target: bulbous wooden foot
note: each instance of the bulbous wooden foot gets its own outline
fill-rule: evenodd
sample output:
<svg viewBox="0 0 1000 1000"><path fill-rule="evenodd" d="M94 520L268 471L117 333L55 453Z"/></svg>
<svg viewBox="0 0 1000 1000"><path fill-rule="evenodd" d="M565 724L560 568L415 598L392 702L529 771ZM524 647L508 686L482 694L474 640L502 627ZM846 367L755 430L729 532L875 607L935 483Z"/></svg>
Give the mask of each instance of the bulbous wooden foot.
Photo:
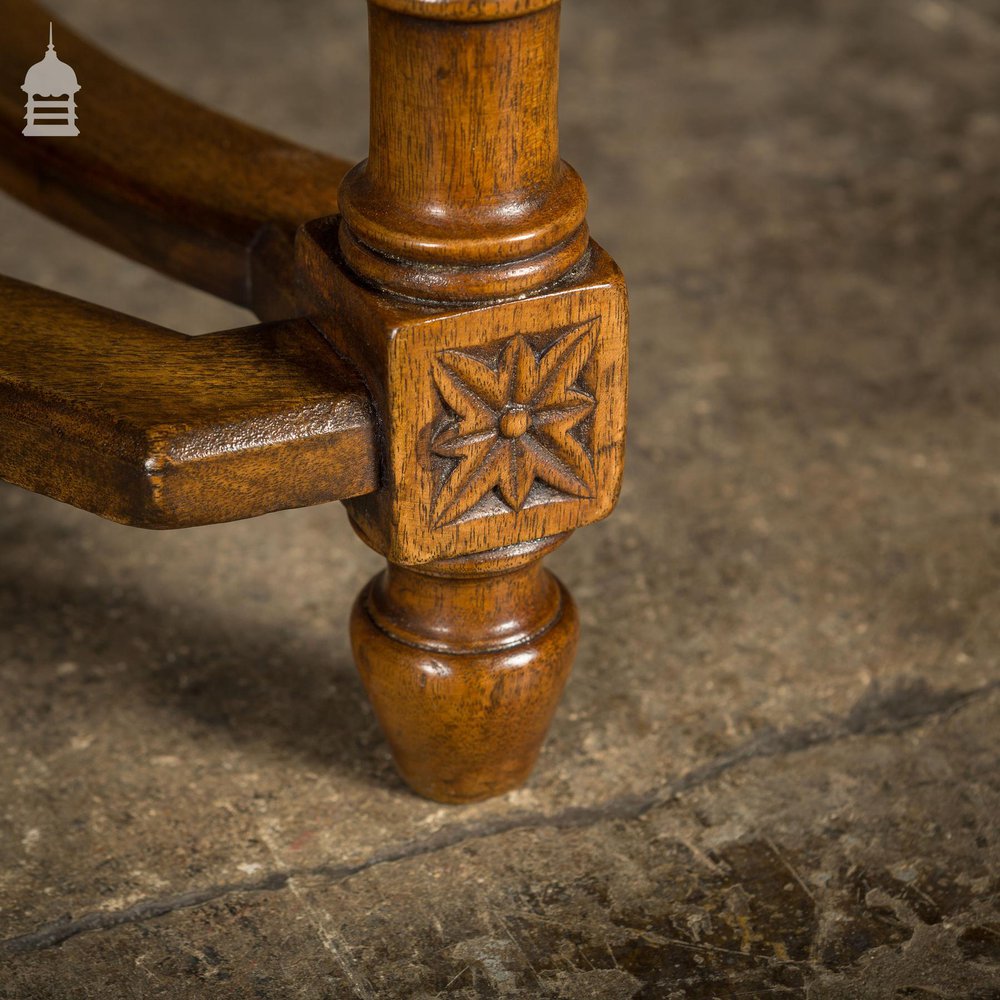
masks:
<svg viewBox="0 0 1000 1000"><path fill-rule="evenodd" d="M532 770L572 664L578 633L578 619L573 599L559 581L541 566L540 556L534 553L504 570L486 556L413 569L390 565L361 591L351 615L351 635L356 665L401 774L416 792L441 802L469 802L498 795L523 783Z"/></svg>

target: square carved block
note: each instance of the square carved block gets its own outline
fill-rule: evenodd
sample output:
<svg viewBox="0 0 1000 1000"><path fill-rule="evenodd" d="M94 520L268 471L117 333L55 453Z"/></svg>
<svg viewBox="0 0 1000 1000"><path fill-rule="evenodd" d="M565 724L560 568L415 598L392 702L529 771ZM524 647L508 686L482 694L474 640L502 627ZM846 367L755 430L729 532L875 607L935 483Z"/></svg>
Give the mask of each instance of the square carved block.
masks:
<svg viewBox="0 0 1000 1000"><path fill-rule="evenodd" d="M623 468L627 366L627 294L622 274L608 255L593 242L584 260L558 284L515 301L477 305L430 305L386 297L359 284L339 259L331 222L310 223L299 235L298 255L307 307L321 304L333 316L318 323L337 350L357 364L374 398L382 432L382 478L380 491L347 503L353 521L366 540L393 562L411 565L529 542L582 526L608 515L618 498Z"/></svg>

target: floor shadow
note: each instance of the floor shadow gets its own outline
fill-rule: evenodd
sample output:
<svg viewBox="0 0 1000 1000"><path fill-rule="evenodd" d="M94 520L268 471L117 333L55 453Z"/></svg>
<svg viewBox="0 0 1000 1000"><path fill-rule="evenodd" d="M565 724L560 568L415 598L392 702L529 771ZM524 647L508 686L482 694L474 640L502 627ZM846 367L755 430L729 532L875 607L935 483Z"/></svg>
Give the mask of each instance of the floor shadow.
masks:
<svg viewBox="0 0 1000 1000"><path fill-rule="evenodd" d="M45 726L47 718L103 713L181 729L189 736L224 730L238 747L298 755L311 766L364 776L380 786L396 784L379 731L353 666L343 632L321 639L293 627L253 621L252 610L179 603L174 593L160 606L146 596L114 586L56 579L39 570L0 578L0 633L9 651L0 664L8 690L22 692L13 728Z"/></svg>

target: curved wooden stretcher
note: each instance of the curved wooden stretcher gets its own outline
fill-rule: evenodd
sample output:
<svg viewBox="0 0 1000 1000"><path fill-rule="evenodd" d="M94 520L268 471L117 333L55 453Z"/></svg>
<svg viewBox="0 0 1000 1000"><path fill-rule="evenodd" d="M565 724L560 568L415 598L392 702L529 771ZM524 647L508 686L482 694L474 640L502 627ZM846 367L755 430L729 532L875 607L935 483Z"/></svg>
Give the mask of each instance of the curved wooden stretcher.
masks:
<svg viewBox="0 0 1000 1000"><path fill-rule="evenodd" d="M78 137L24 136L21 79L39 58L52 16L28 0L0 0L0 186L27 204L110 248L255 312L262 324L195 338L7 278L0 278L0 478L123 523L147 528L174 528L246 518L279 509L343 499L357 532L389 562L357 599L350 625L356 663L402 774L416 791L443 801L468 801L501 793L523 782L532 768L574 657L578 622L570 595L540 563L575 528L607 515L618 497L624 448L627 306L622 274L587 234L584 185L559 157L556 117L559 0L375 0L370 4L371 148L356 168L212 113L120 66L55 20L58 49L82 82ZM128 125L139 118L158 123L138 138ZM116 96L88 105L87 92Z"/></svg>

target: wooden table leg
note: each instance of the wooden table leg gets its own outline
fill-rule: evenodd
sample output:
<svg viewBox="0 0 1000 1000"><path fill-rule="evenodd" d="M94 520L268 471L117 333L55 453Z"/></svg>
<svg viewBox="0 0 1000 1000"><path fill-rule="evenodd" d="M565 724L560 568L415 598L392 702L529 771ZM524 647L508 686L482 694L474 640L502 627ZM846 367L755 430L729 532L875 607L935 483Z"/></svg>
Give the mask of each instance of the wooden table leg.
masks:
<svg viewBox="0 0 1000 1000"><path fill-rule="evenodd" d="M467 802L500 794L525 782L534 765L571 667L578 637L578 614L569 592L540 563L548 545L516 557L489 556L459 559L414 569L390 565L360 593L351 617L352 646L361 676L402 776L417 792L443 802Z"/></svg>
<svg viewBox="0 0 1000 1000"><path fill-rule="evenodd" d="M356 530L390 565L359 598L351 626L357 663L404 777L421 793L447 801L466 801L500 793L527 778L572 662L578 623L571 598L539 561L571 531L608 515L617 500L623 471L627 364L627 293L621 271L588 234L584 183L559 156L557 120L559 0L370 0L371 138L369 157L353 169L213 115L159 89L81 42L76 50L87 80L122 100L94 106L86 129L68 145L13 142L0 155L0 186L94 238L207 290L251 306L275 324L190 340L10 282L0 282L0 311L15 349L0 367L0 419L22 444L0 456L0 475L130 524L171 528L343 497ZM0 0L15 30L0 42L10 88L49 15L29 0ZM37 327L57 310L49 345L59 376L35 349ZM21 129L19 104L0 101L0 139ZM153 109L160 126L135 145L135 108Z"/></svg>
<svg viewBox="0 0 1000 1000"><path fill-rule="evenodd" d="M572 664L578 619L570 595L540 564L554 540L611 512L619 491L624 447L627 306L623 276L588 236L585 189L576 173L559 159L556 124L559 0L375 0L370 5L372 118L370 158L349 172L340 189L341 217L309 223L299 231L297 249L303 311L358 368L373 398L383 459L379 490L346 504L360 536L388 559L389 567L364 590L355 607L351 630L356 662L401 772L418 792L443 801L471 801L504 792L527 779Z"/></svg>

